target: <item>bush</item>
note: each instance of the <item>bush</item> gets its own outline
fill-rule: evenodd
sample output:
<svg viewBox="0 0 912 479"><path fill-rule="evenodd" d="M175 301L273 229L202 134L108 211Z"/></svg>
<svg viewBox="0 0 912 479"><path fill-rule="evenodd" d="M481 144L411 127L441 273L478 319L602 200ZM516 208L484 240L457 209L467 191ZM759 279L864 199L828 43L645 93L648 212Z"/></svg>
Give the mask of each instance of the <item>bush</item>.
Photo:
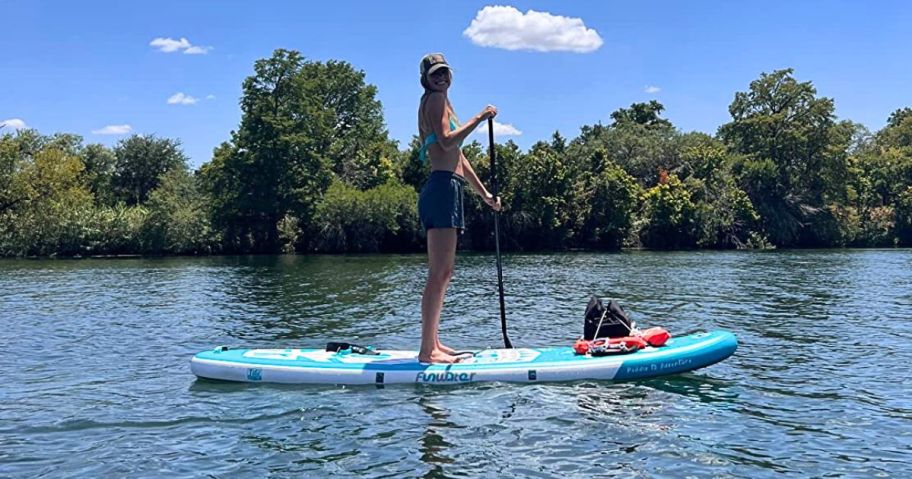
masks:
<svg viewBox="0 0 912 479"><path fill-rule="evenodd" d="M696 226L697 208L691 198L691 193L675 175L670 175L667 181L647 190L644 196L644 213L640 221L640 237L643 245L650 248L663 249L692 248L697 245L697 230Z"/></svg>
<svg viewBox="0 0 912 479"><path fill-rule="evenodd" d="M600 172L587 176L582 182L582 193L577 202L583 208L584 218L580 221L581 225L579 236L581 245L607 249L619 249L629 235L634 221L641 189L634 178L612 161L605 159Z"/></svg>
<svg viewBox="0 0 912 479"><path fill-rule="evenodd" d="M148 216L142 231L142 242L144 252L159 254L189 254L210 253L215 239L208 218L203 199L198 191L193 178L185 170L176 168L164 174L159 180L159 186L150 193L148 202L144 205L148 208Z"/></svg>
<svg viewBox="0 0 912 479"><path fill-rule="evenodd" d="M314 219L315 236L312 240L314 248L321 252L368 252L391 251L412 251L420 248L420 233L417 215L417 194L411 187L395 182L388 182L364 192L337 180L332 183L317 208Z"/></svg>
<svg viewBox="0 0 912 479"><path fill-rule="evenodd" d="M898 198L896 203L895 214L896 221L895 226L895 234L898 245L908 246L912 245L912 186L909 186Z"/></svg>

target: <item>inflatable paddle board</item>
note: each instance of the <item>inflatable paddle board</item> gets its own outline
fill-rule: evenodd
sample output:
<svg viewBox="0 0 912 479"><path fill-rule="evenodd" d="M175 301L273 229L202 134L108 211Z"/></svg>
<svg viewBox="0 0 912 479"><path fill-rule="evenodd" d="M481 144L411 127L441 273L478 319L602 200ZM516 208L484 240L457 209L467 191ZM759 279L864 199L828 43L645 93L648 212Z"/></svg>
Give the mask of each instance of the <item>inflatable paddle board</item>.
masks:
<svg viewBox="0 0 912 479"><path fill-rule="evenodd" d="M737 339L732 333L720 330L671 338L663 347L648 347L629 354L594 357L575 354L571 347L524 348L481 350L455 364L431 364L418 362L416 351L378 350L376 355L359 354L348 351L332 352L316 349L233 349L222 347L196 354L191 361L191 371L200 378L232 381L304 384L373 384L380 385L400 383L456 384L488 381L529 382L569 381L582 379L624 381L680 373L708 366L725 359L733 354L737 347Z"/></svg>

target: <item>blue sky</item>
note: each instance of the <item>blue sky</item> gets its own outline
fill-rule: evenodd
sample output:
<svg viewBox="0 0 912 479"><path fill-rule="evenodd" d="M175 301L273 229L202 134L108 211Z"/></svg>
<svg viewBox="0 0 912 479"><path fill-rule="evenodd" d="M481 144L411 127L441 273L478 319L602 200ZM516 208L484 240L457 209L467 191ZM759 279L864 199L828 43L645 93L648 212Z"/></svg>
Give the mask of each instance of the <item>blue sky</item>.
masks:
<svg viewBox="0 0 912 479"><path fill-rule="evenodd" d="M838 116L879 130L894 109L912 105L912 7L904 2L782 1L616 2L378 2L337 0L330 2L157 1L153 2L0 0L4 45L0 51L0 122L39 129L41 133L68 132L84 135L86 141L112 145L128 132L180 138L194 168L211 158L212 148L228 139L240 120L239 100L242 80L252 73L253 62L278 48L297 49L309 60L342 59L365 71L367 81L377 86L390 133L403 149L416 130L416 109L419 96L418 61L425 52L443 51L456 72L450 96L460 117L467 118L490 102L498 106L504 131L524 149L558 130L568 137L576 136L581 125L610 121L610 112L635 102L657 99L666 106L666 117L682 130L712 133L729 119L727 109L736 91L743 91L762 73L792 66L799 81L812 80L820 95L835 98Z"/></svg>

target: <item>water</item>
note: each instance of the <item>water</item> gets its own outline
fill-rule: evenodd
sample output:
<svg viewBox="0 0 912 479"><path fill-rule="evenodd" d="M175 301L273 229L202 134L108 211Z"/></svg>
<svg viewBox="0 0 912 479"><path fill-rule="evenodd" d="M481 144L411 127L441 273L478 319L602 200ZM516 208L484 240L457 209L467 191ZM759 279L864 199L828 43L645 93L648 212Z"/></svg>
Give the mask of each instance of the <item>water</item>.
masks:
<svg viewBox="0 0 912 479"><path fill-rule="evenodd" d="M416 349L419 338L419 298L425 270L423 256L247 257L96 260L0 260L0 477L308 477L339 473L378 477L782 477L908 477L912 470L912 325L912 250L572 254L507 256L504 261L510 335L515 345L569 345L580 332L588 294L617 297L640 325L663 325L673 332L723 328L735 332L742 344L733 358L691 374L618 385L590 381L564 384L354 387L294 387L197 381L189 370L189 357L214 345L322 347L327 340L348 340L397 349ZM461 253L442 322L443 340L458 349L500 345L493 257Z"/></svg>

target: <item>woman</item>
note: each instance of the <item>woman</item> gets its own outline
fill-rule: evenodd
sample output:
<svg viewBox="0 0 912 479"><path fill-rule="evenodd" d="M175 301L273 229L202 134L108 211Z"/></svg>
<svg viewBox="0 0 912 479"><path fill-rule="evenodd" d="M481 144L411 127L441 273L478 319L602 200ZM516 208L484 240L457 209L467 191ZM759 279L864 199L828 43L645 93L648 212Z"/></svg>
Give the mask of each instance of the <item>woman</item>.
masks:
<svg viewBox="0 0 912 479"><path fill-rule="evenodd" d="M427 232L427 241L429 273L421 304L422 322L422 334L419 361L429 363L455 363L458 359L453 350L440 342L438 332L445 293L453 273L458 230L464 230L463 191L466 181L496 212L501 209L500 199L488 192L461 151L461 143L479 124L496 115L496 107L489 105L467 123L460 126L447 96L452 79L452 72L442 54L429 54L422 59L420 67L421 83L425 90L420 102L418 116L419 133L422 143L420 157L425 160L430 157L431 173L419 196L418 208L420 220Z"/></svg>

